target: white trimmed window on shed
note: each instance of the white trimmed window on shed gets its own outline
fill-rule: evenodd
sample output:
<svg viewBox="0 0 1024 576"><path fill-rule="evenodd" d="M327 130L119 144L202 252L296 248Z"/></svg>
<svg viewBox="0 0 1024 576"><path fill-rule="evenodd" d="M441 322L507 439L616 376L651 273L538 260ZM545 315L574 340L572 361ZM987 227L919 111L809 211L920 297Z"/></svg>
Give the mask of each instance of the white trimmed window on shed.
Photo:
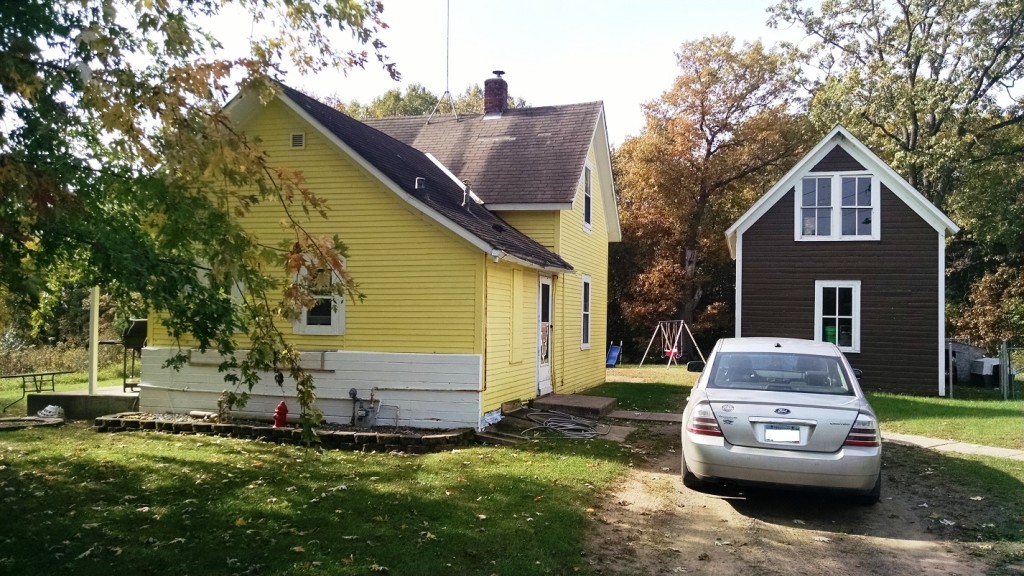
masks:
<svg viewBox="0 0 1024 576"><path fill-rule="evenodd" d="M581 349L589 349L591 337L591 320L592 288L591 277L588 275L582 275L582 292L581 296L582 308L581 343Z"/></svg>
<svg viewBox="0 0 1024 576"><path fill-rule="evenodd" d="M314 296L314 305L303 310L297 319L293 323L293 333L304 335L345 335L345 298L341 295L330 293L330 288L340 280L335 272L320 271L316 282L324 289L316 291L320 293Z"/></svg>
<svg viewBox="0 0 1024 576"><path fill-rule="evenodd" d="M861 297L861 280L820 280L815 282L815 313L814 340L835 343L843 352L860 353Z"/></svg>
<svg viewBox="0 0 1024 576"><path fill-rule="evenodd" d="M592 197L592 172L591 168L588 164L584 169L584 186L583 203L584 230L588 233L592 231L592 210L593 206Z"/></svg>
<svg viewBox="0 0 1024 576"><path fill-rule="evenodd" d="M867 173L842 173L829 175L815 175L802 178L796 197L796 222L795 239L800 240L878 240L880 236L879 216L880 186L878 179Z"/></svg>

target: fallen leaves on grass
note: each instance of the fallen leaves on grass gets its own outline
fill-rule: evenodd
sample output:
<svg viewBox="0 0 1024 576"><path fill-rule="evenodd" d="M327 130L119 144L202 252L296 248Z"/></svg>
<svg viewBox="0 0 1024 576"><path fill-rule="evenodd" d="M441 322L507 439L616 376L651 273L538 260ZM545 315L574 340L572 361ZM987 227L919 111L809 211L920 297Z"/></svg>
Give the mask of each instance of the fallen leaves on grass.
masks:
<svg viewBox="0 0 1024 576"><path fill-rule="evenodd" d="M97 545L94 545L76 557L76 560L81 560L91 555L94 550L95 550L96 546Z"/></svg>

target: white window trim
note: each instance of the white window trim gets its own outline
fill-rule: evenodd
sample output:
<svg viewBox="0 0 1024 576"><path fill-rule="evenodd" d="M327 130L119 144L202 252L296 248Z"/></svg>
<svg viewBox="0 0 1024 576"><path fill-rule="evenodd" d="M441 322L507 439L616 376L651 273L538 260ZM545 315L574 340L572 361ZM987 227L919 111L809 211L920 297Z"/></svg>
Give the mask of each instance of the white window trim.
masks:
<svg viewBox="0 0 1024 576"><path fill-rule="evenodd" d="M582 275L581 292L581 350L588 350L591 346L593 325L592 320L593 286L591 276L587 275ZM589 339L584 341L585 334Z"/></svg>
<svg viewBox="0 0 1024 576"><path fill-rule="evenodd" d="M587 162L584 169L583 180L583 228L586 233L591 233L593 225L593 214L594 210L593 193L593 170L589 162ZM587 220L587 208L588 200L590 207L590 221ZM589 187L588 184L588 174L589 176Z"/></svg>
<svg viewBox="0 0 1024 576"><path fill-rule="evenodd" d="M305 307L301 312L299 317L292 321L293 334L300 335L331 336L344 335L346 322L345 298L341 295L336 294L332 296L332 304L331 321L330 325L321 325L311 326L306 324L306 315L309 309ZM340 278L336 272L332 271L332 283L340 282Z"/></svg>
<svg viewBox="0 0 1024 576"><path fill-rule="evenodd" d="M879 176L871 172L860 170L820 173L805 173L798 178L794 187L794 237L796 241L807 242L826 241L830 242L841 241L877 241L881 239L880 231L881 227L880 193L881 183ZM872 184L871 195L872 231L871 235L856 235L846 236L842 235L842 194L841 185L843 177L865 177L871 177ZM832 227L831 234L827 236L815 235L804 236L802 225L802 187L804 178L832 178L831 193Z"/></svg>
<svg viewBox="0 0 1024 576"><path fill-rule="evenodd" d="M861 328L861 280L815 280L814 334L813 340L823 342L821 334L823 325L822 319L823 305L823 300L822 296L824 288L853 288L852 317L852 346L837 346L844 352L859 353L861 348L860 332Z"/></svg>

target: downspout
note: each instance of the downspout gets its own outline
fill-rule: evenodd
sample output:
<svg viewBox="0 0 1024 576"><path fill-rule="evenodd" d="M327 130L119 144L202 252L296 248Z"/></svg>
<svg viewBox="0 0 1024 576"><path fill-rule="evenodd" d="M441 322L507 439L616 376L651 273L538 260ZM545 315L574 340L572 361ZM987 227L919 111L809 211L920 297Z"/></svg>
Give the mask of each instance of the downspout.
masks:
<svg viewBox="0 0 1024 576"><path fill-rule="evenodd" d="M561 286L561 276L554 276L553 280L557 278L558 282L560 301L560 311L562 315L562 320L561 324L567 324L567 317L564 302L566 287ZM566 357L565 346L565 333L564 326L560 326L561 331L560 335L560 345L561 349L560 360L560 366L558 376L561 377L564 373L565 355ZM560 387L564 388L564 379L559 383Z"/></svg>
<svg viewBox="0 0 1024 576"><path fill-rule="evenodd" d="M487 390L488 380L487 375L489 351L488 346L488 333L487 326L488 310L489 300L488 302L489 270L485 258L483 262L483 278L481 294L483 301L481 308L482 314L479 320L479 326L482 333L481 340L482 344L481 349L482 356L481 375L481 381L478 410L482 416L483 412L483 394Z"/></svg>

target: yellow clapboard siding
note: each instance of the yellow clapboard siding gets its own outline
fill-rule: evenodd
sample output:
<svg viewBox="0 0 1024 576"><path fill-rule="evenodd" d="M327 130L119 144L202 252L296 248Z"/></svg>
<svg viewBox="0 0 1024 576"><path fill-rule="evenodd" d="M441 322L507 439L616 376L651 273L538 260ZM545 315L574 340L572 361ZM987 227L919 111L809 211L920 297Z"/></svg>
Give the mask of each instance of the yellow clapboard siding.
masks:
<svg viewBox="0 0 1024 576"><path fill-rule="evenodd" d="M485 254L404 202L280 102L275 101L256 114L245 127L248 136L261 138L272 164L302 171L306 186L329 205L327 220L314 213L304 217L298 204L293 207L298 219L311 234L338 235L348 246L347 265L366 297L363 301L346 301L344 336L292 335L292 326L281 320L276 324L298 348L308 350L370 350L436 353L482 353L482 268L488 261ZM294 236L280 224L284 214L280 206L269 200L241 219L242 224L262 242L274 246L293 241ZM174 345L162 330L154 329L150 342L153 346ZM290 148L291 134L298 131L306 134L306 147L297 151ZM272 301L281 295L271 294Z"/></svg>
<svg viewBox="0 0 1024 576"><path fill-rule="evenodd" d="M506 212L500 213L508 222L556 252L574 267L574 272L555 276L552 283L554 333L552 339L552 380L555 393L574 393L602 383L605 376L604 361L607 313L607 287L608 237L602 195L610 192L611 182L602 181L599 169L592 171L591 227L589 232L584 229L583 194L583 176L581 172L576 198L571 211L529 212ZM496 409L505 401L530 399L537 395L537 302L539 275L534 269L523 272L522 338L523 362L512 362L512 301L515 296L511 288L512 269L487 265L487 333L486 389L482 402L483 412ZM591 338L589 350L581 347L582 325L582 279L589 274L591 282ZM587 160L593 167L596 163L596 155L592 144Z"/></svg>
<svg viewBox="0 0 1024 576"><path fill-rule="evenodd" d="M602 195L610 193L612 183L603 181L599 170L592 169L591 229L588 233L584 226L584 183L581 175L572 210L559 212L559 229L557 247L559 254L573 266L576 274L562 277L556 299L555 323L562 328L555 333L561 353L554 358L553 380L555 393L574 393L604 382L607 309L607 289L608 237ZM591 325L589 349L581 349L582 327L582 275L591 276ZM596 154L592 143L587 159L592 167L596 166Z"/></svg>
<svg viewBox="0 0 1024 576"><path fill-rule="evenodd" d="M487 325L486 386L481 403L484 412L496 409L504 402L514 400L526 400L536 396L537 388L536 380L537 372L536 356L537 342L537 298L538 274L536 270L519 268L505 263L487 265ZM521 357L513 358L512 340L522 347ZM514 293L512 286L514 279L521 288L521 293ZM519 322L513 322L512 316L514 308ZM514 325L519 332L515 338L511 332ZM514 300L518 303L521 296L521 305L512 305Z"/></svg>
<svg viewBox="0 0 1024 576"><path fill-rule="evenodd" d="M559 216L557 211L501 211L497 213L511 225L550 250L557 251L556 240L559 231Z"/></svg>

